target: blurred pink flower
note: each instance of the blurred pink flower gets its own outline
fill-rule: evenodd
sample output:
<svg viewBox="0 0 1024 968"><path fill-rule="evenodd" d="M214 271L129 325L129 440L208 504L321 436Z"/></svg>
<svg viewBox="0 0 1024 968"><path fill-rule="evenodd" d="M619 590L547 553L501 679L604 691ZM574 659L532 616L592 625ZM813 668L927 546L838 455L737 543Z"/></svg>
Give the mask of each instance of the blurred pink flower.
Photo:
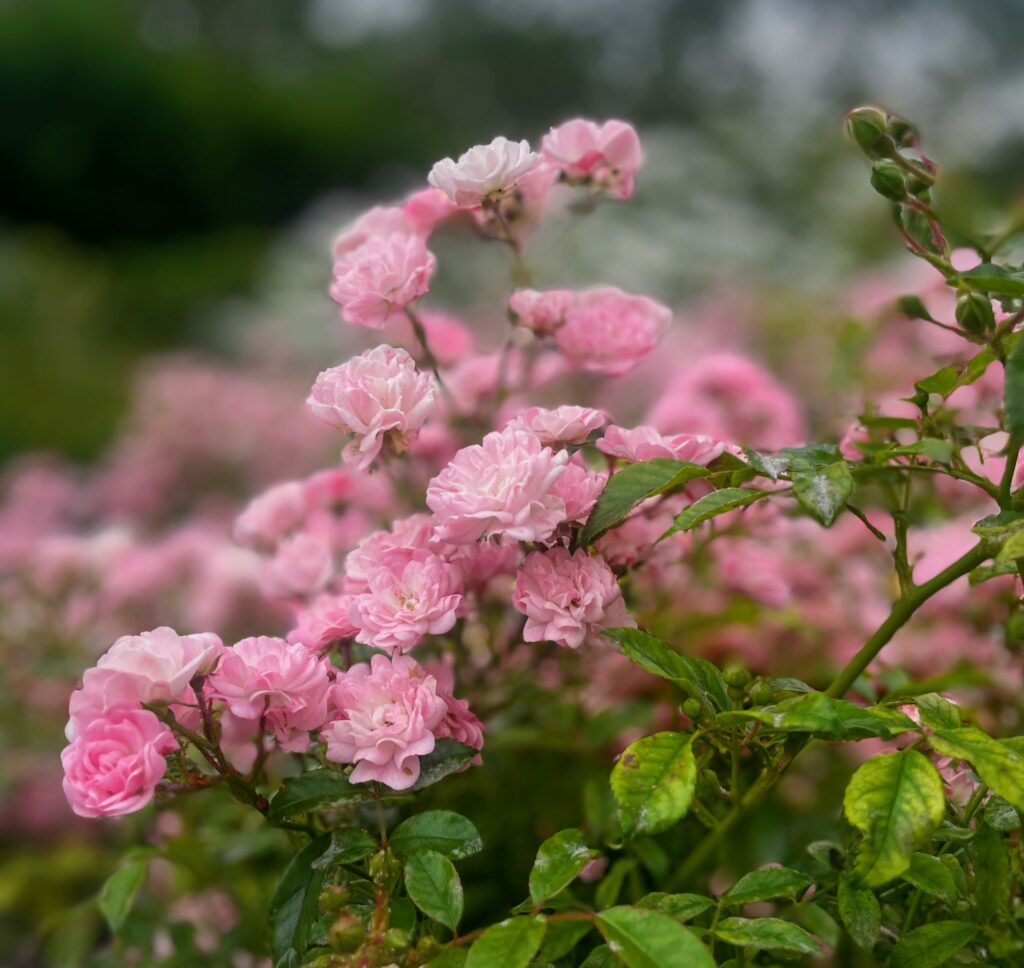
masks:
<svg viewBox="0 0 1024 968"><path fill-rule="evenodd" d="M542 141L541 150L545 163L557 169L569 184L588 184L608 192L621 199L629 198L633 192L636 173L643 163L643 153L639 138L632 125L618 120L610 120L601 124L589 120L573 119L551 129Z"/></svg>
<svg viewBox="0 0 1024 968"><path fill-rule="evenodd" d="M525 174L539 163L539 156L531 151L527 141L512 142L500 135L487 145L478 145L464 152L456 162L451 158L444 158L433 166L428 176L429 184L444 193L459 206L477 206L509 189Z"/></svg>

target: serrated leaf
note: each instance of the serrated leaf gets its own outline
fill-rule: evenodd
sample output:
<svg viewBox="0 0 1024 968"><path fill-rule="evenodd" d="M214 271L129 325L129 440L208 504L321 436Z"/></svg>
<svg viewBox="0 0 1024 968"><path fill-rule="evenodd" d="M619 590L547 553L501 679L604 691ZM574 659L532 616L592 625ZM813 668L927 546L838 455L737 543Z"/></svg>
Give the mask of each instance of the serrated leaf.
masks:
<svg viewBox="0 0 1024 968"><path fill-rule="evenodd" d="M956 386L959 373L957 369L951 366L946 366L920 380L916 381L914 385L917 390L928 395L935 394L945 397L949 395Z"/></svg>
<svg viewBox="0 0 1024 968"><path fill-rule="evenodd" d="M660 892L655 892L647 895L639 900L635 906L656 910L680 922L687 921L715 906L715 901L709 897L689 893L671 894Z"/></svg>
<svg viewBox="0 0 1024 968"><path fill-rule="evenodd" d="M342 864L355 862L364 858L375 852L379 846L376 840L362 828L341 828L331 831L329 845L323 853L312 865L314 870L327 870Z"/></svg>
<svg viewBox="0 0 1024 968"><path fill-rule="evenodd" d="M133 862L113 872L104 883L99 896L99 908L113 933L118 934L129 914L135 897L145 879L148 868L148 859L142 859Z"/></svg>
<svg viewBox="0 0 1024 968"><path fill-rule="evenodd" d="M976 727L962 727L955 729L937 730L929 736L929 744L942 755L969 762L985 784L989 786L995 793L1019 809L1024 809L1024 756L989 736Z"/></svg>
<svg viewBox="0 0 1024 968"><path fill-rule="evenodd" d="M1004 267L993 263L982 263L959 274L961 278L969 281L972 288L1004 296L1020 297L1024 295L1024 280L1017 274L1013 274Z"/></svg>
<svg viewBox="0 0 1024 968"><path fill-rule="evenodd" d="M775 481L789 469L790 459L784 454L763 454L748 448L743 448L751 467L757 471Z"/></svg>
<svg viewBox="0 0 1024 968"><path fill-rule="evenodd" d="M430 850L414 853L405 864L405 886L409 897L420 911L455 932L462 915L464 902L462 885L452 862L443 854Z"/></svg>
<svg viewBox="0 0 1024 968"><path fill-rule="evenodd" d="M419 758L420 774L415 784L411 787L411 791L418 791L434 784L450 775L460 771L476 757L481 754L479 750L450 738L443 738L436 741L434 751Z"/></svg>
<svg viewBox="0 0 1024 968"><path fill-rule="evenodd" d="M855 489L855 484L849 465L844 461L839 461L816 470L795 472L792 478L794 496L801 505L825 527L831 526L845 506Z"/></svg>
<svg viewBox="0 0 1024 968"><path fill-rule="evenodd" d="M681 924L657 911L635 907L619 906L600 913L595 917L598 928L618 957L630 968L715 968L715 962L707 948Z"/></svg>
<svg viewBox="0 0 1024 968"><path fill-rule="evenodd" d="M540 948L545 936L546 922L542 916L534 917L522 916L511 918L491 926L472 944L466 963L466 968L527 968Z"/></svg>
<svg viewBox="0 0 1024 968"><path fill-rule="evenodd" d="M557 894L575 879L590 860L598 856L598 852L590 849L581 830L572 828L558 832L541 844L529 877L529 890L532 901L537 904Z"/></svg>
<svg viewBox="0 0 1024 968"><path fill-rule="evenodd" d="M587 521L580 536L580 544L586 546L601 536L604 532L621 524L633 509L644 500L679 488L689 481L709 477L710 471L706 468L690 462L665 459L656 459L626 466L610 477Z"/></svg>
<svg viewBox="0 0 1024 968"><path fill-rule="evenodd" d="M309 843L292 859L278 884L270 904L271 950L276 963L281 960L292 949L301 956L309 945L312 929L319 916L319 896L326 877L326 871L314 869L313 865L329 846L330 835L322 835Z"/></svg>
<svg viewBox="0 0 1024 968"><path fill-rule="evenodd" d="M891 968L937 968L946 962L972 940L977 932L977 926L968 922L950 920L931 923L912 930L902 937L892 950L890 961Z"/></svg>
<svg viewBox="0 0 1024 968"><path fill-rule="evenodd" d="M871 890L859 884L851 876L847 875L840 878L837 891L838 911L843 923L855 944L864 950L871 951L879 939L881 926L881 910L878 900Z"/></svg>
<svg viewBox="0 0 1024 968"><path fill-rule="evenodd" d="M923 724L934 729L957 728L961 725L960 713L956 705L944 697L936 693L928 693L923 695L915 697L914 701L919 710L921 720Z"/></svg>
<svg viewBox="0 0 1024 968"><path fill-rule="evenodd" d="M697 767L692 748L692 736L671 732L660 732L633 742L622 754L612 770L611 785L619 810L623 831L628 836L659 833L668 829L685 816L692 802L696 784Z"/></svg>
<svg viewBox="0 0 1024 968"><path fill-rule="evenodd" d="M856 871L866 886L879 886L902 874L909 866L911 853L925 842L943 818L945 802L941 777L928 759L918 751L909 749L898 753L876 757L861 765L851 779L844 797L844 810L848 820L865 835L857 859Z"/></svg>
<svg viewBox="0 0 1024 968"><path fill-rule="evenodd" d="M984 822L993 829L1002 833L1012 832L1021 828L1021 816L1015 807L999 796L993 796L986 805L983 815Z"/></svg>
<svg viewBox="0 0 1024 968"><path fill-rule="evenodd" d="M952 874L938 858L928 854L914 852L911 856L909 868L903 873L903 879L925 893L938 898L950 905L956 900L956 884Z"/></svg>
<svg viewBox="0 0 1024 968"><path fill-rule="evenodd" d="M271 801L267 817L268 822L276 825L296 815L327 808L343 802L354 802L372 799L372 791L366 784L358 785L350 783L346 777L332 770L317 769L286 780Z"/></svg>
<svg viewBox="0 0 1024 968"><path fill-rule="evenodd" d="M794 733L803 732L835 739L860 739L870 737L890 738L917 729L917 725L907 716L898 710L880 706L862 707L845 700L833 699L820 692L808 692L760 709L733 710L718 714L716 721L723 724L746 720L756 720L775 730Z"/></svg>
<svg viewBox="0 0 1024 968"><path fill-rule="evenodd" d="M794 898L805 891L813 883L812 878L802 872L787 868L764 868L744 874L725 894L723 899L726 904L736 905L782 898Z"/></svg>
<svg viewBox="0 0 1024 968"><path fill-rule="evenodd" d="M467 818L455 812L444 810L431 810L416 815L401 822L390 835L389 846L395 853L408 857L422 851L434 851L456 860L463 859L479 852L482 848L482 841L474 824Z"/></svg>
<svg viewBox="0 0 1024 968"><path fill-rule="evenodd" d="M725 513L745 507L769 495L773 492L737 487L725 487L703 496L677 515L671 528L660 537L664 538L679 532L686 532L709 520Z"/></svg>
<svg viewBox="0 0 1024 968"><path fill-rule="evenodd" d="M746 948L751 947L761 950L783 952L793 954L820 955L820 948L811 935L797 925L777 918L760 918L750 919L733 917L720 920L714 931L715 936L726 943Z"/></svg>
<svg viewBox="0 0 1024 968"><path fill-rule="evenodd" d="M980 518L971 528L972 532L981 537L997 540L1005 540L1009 535L1024 529L1024 513L1017 511L1006 510Z"/></svg>
<svg viewBox="0 0 1024 968"><path fill-rule="evenodd" d="M548 921L544 941L536 956L536 961L541 964L556 962L567 955L594 927L593 922L588 921Z"/></svg>

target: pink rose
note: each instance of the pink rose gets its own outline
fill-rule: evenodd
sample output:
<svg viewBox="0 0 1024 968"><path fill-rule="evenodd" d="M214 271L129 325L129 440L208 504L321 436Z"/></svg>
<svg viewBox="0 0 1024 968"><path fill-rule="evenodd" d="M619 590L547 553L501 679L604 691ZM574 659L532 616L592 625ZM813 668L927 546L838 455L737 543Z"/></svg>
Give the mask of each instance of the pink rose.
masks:
<svg viewBox="0 0 1024 968"><path fill-rule="evenodd" d="M552 493L564 501L566 509L566 520L572 523L581 523L586 520L607 483L609 475L606 471L591 471L578 456L574 455L567 465L564 473L553 486Z"/></svg>
<svg viewBox="0 0 1024 968"><path fill-rule="evenodd" d="M300 643L314 651L319 651L339 641L353 638L358 630L352 623L350 617L352 596L344 595L322 594L297 614L295 627L288 633L287 641L292 644Z"/></svg>
<svg viewBox="0 0 1024 968"><path fill-rule="evenodd" d="M376 648L408 652L427 634L443 634L451 630L463 601L461 571L434 554L422 553L408 560L394 557L384 560L368 577L366 593L352 597L350 616L357 630L356 641Z"/></svg>
<svg viewBox="0 0 1024 968"><path fill-rule="evenodd" d="M590 434L606 425L610 419L607 413L601 410L586 407L566 405L551 409L531 407L518 413L511 422L533 432L544 445L580 445L586 442Z"/></svg>
<svg viewBox="0 0 1024 968"><path fill-rule="evenodd" d="M621 199L626 199L633 193L636 173L643 163L642 148L635 129L624 121L612 120L599 124L591 120L573 119L553 129L542 139L541 151L545 162L560 171L564 179L571 184L587 184L608 192Z"/></svg>
<svg viewBox="0 0 1024 968"><path fill-rule="evenodd" d="M361 215L341 232L334 242L333 249L334 258L338 260L355 251L372 240L386 237L394 234L407 235L416 234L413 223L402 208L389 206L375 206Z"/></svg>
<svg viewBox="0 0 1024 968"><path fill-rule="evenodd" d="M476 206L503 193L539 163L539 156L531 151L527 141L513 142L499 136L488 145L475 146L461 155L457 162L450 158L442 159L433 166L428 176L429 184L443 192L459 206Z"/></svg>
<svg viewBox="0 0 1024 968"><path fill-rule="evenodd" d="M575 649L584 643L599 644L601 630L612 627L635 627L635 622L627 612L615 576L603 559L580 550L572 554L564 548L557 547L545 552L534 552L528 555L517 576L513 602L515 608L527 617L523 637L526 642L551 641Z"/></svg>
<svg viewBox="0 0 1024 968"><path fill-rule="evenodd" d="M343 255L334 264L334 279L329 291L332 299L340 305L343 318L349 323L380 330L392 315L399 312L428 291L430 281L436 268L436 259L419 236L399 233L382 237L374 237L358 248Z"/></svg>
<svg viewBox="0 0 1024 968"><path fill-rule="evenodd" d="M530 289L521 289L514 292L509 299L508 307L515 319L516 324L532 331L539 336L552 335L564 322L569 311L575 304L578 295L573 291L561 289L542 291Z"/></svg>
<svg viewBox="0 0 1024 968"><path fill-rule="evenodd" d="M227 650L209 684L215 698L223 700L231 714L241 719L258 720L262 717L282 748L292 752L304 752L309 746L309 731L319 728L327 718L328 666L326 659L318 659L301 643L290 644L279 638L261 636L243 639Z"/></svg>
<svg viewBox="0 0 1024 968"><path fill-rule="evenodd" d="M63 790L76 815L89 818L119 816L139 810L149 803L166 770L165 756L178 748L170 729L151 712L142 708L114 708L87 724L60 756L64 771Z"/></svg>
<svg viewBox="0 0 1024 968"><path fill-rule="evenodd" d="M596 445L603 453L634 463L660 458L686 461L706 466L727 451L734 452L736 448L702 435L678 434L669 437L663 436L650 426L641 426L631 429L625 429L614 425L607 428L603 436Z"/></svg>
<svg viewBox="0 0 1024 968"><path fill-rule="evenodd" d="M568 455L566 451L556 452L543 445L535 434L517 427L508 427L502 431L486 434L481 444L460 449L449 465L428 484L426 500L435 517L435 532L439 540L457 544L468 543L482 538L503 535L515 540L546 541L565 519L565 502L550 491L565 471Z"/></svg>
<svg viewBox="0 0 1024 968"><path fill-rule="evenodd" d="M862 423L855 422L847 428L839 444L840 453L847 461L859 461L865 459L865 453L858 445L871 443L871 433Z"/></svg>
<svg viewBox="0 0 1024 968"><path fill-rule="evenodd" d="M447 661L436 661L428 664L424 669L435 678L437 685L437 692L445 701L447 708L446 715L434 732L437 739L450 738L481 751L484 745L483 726L477 716L473 714L466 700L458 699L454 696L455 681L450 654ZM482 764L482 758L478 756L471 761L474 765Z"/></svg>
<svg viewBox="0 0 1024 968"><path fill-rule="evenodd" d="M301 525L307 510L307 504L304 485L297 481L289 481L272 486L250 502L236 520L234 528L235 539L240 543L250 547L271 549L290 533Z"/></svg>
<svg viewBox="0 0 1024 968"><path fill-rule="evenodd" d="M260 584L264 595L270 599L283 600L308 597L316 594L324 589L332 574L333 566L331 551L323 537L307 533L299 533L281 543L272 558L264 563L260 576Z"/></svg>
<svg viewBox="0 0 1024 968"><path fill-rule="evenodd" d="M403 453L414 440L435 404L436 395L431 374L418 371L412 358L406 350L381 345L319 374L307 400L307 406L315 417L344 433L354 435L354 440L345 447L342 456L358 470L366 470L386 444L394 453Z"/></svg>
<svg viewBox="0 0 1024 968"><path fill-rule="evenodd" d="M432 187L416 192L407 198L402 207L415 232L428 236L438 224L460 209L444 192Z"/></svg>
<svg viewBox="0 0 1024 968"><path fill-rule="evenodd" d="M341 716L320 730L327 745L326 758L332 762L357 764L350 777L351 782L378 781L395 790L407 789L415 784L420 772L419 758L431 752L435 745L435 732L448 714L447 703L437 692L437 681L410 658L374 655L369 664L362 663L339 675L332 692L332 703Z"/></svg>
<svg viewBox="0 0 1024 968"><path fill-rule="evenodd" d="M646 297L630 295L615 287L602 287L579 293L575 305L568 311L564 323L554 332L556 343L572 364L581 369L620 375L630 370L648 355L672 320L672 313L668 308Z"/></svg>
<svg viewBox="0 0 1024 968"><path fill-rule="evenodd" d="M344 588L347 594L359 594L368 591L370 576L393 559L405 563L418 554L429 552L433 526L430 516L426 514L417 514L393 522L391 529L374 532L364 539L346 558L344 564Z"/></svg>

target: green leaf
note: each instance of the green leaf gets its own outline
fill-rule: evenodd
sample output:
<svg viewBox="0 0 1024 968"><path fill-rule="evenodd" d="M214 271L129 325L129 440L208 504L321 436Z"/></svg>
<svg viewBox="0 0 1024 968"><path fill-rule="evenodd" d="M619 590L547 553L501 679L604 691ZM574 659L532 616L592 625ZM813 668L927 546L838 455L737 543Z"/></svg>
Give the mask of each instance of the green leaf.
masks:
<svg viewBox="0 0 1024 968"><path fill-rule="evenodd" d="M924 925L907 933L893 948L890 961L892 968L937 968L945 963L962 948L973 939L977 931L977 926L968 922L958 921L941 921Z"/></svg>
<svg viewBox="0 0 1024 968"><path fill-rule="evenodd" d="M747 506L773 493L769 491L735 487L726 487L712 492L700 498L677 515L671 528L663 534L662 538L678 532L687 532L704 522L727 512Z"/></svg>
<svg viewBox="0 0 1024 968"><path fill-rule="evenodd" d="M619 643L624 655L639 667L652 674L676 683L696 698L700 698L719 709L727 709L730 705L727 687L718 669L708 661L683 655L653 635L636 628L604 629L603 634Z"/></svg>
<svg viewBox="0 0 1024 968"><path fill-rule="evenodd" d="M601 880L596 889L594 906L598 911L617 905L626 878L637 868L637 859L630 857L625 857L617 860L606 875Z"/></svg>
<svg viewBox="0 0 1024 968"><path fill-rule="evenodd" d="M981 537L1002 541L1012 534L1024 529L1024 513L1017 511L1005 510L979 519L971 528L972 532Z"/></svg>
<svg viewBox="0 0 1024 968"><path fill-rule="evenodd" d="M1012 438L1019 440L1024 438L1024 339L1015 345L1005 364L1005 400L1004 405L1006 430Z"/></svg>
<svg viewBox="0 0 1024 968"><path fill-rule="evenodd" d="M826 528L832 525L855 490L855 483L849 466L844 460L825 466L816 471L795 473L793 477L793 493L799 503Z"/></svg>
<svg viewBox="0 0 1024 968"><path fill-rule="evenodd" d="M434 751L419 758L420 766L420 775L411 790L416 791L429 787L448 776L461 770L481 752L477 749L449 738L443 738L436 741Z"/></svg>
<svg viewBox="0 0 1024 968"><path fill-rule="evenodd" d="M145 879L148 868L148 858L135 861L115 871L104 883L99 896L99 907L113 934L118 934L128 916L135 897Z"/></svg>
<svg viewBox="0 0 1024 968"><path fill-rule="evenodd" d="M267 819L271 824L278 824L296 815L327 808L342 802L367 800L372 798L372 792L367 784L353 785L343 775L332 770L317 769L286 780L271 801Z"/></svg>
<svg viewBox="0 0 1024 968"><path fill-rule="evenodd" d="M948 904L953 904L956 899L956 884L952 873L937 857L922 853L912 853L909 867L902 875L904 879L923 892L940 899Z"/></svg>
<svg viewBox="0 0 1024 968"><path fill-rule="evenodd" d="M628 836L659 833L668 829L685 816L691 804L696 784L697 768L692 748L692 737L674 732L660 732L634 742L622 754L612 770L611 787L619 808L623 831Z"/></svg>
<svg viewBox="0 0 1024 968"><path fill-rule="evenodd" d="M331 831L330 842L326 850L312 865L314 870L328 870L342 864L355 862L364 858L378 850L378 845L375 839L362 828L341 828Z"/></svg>
<svg viewBox="0 0 1024 968"><path fill-rule="evenodd" d="M575 879L590 860L598 856L598 852L588 848L582 831L573 828L560 831L542 843L529 876L529 890L532 901L537 904L557 894Z"/></svg>
<svg viewBox="0 0 1024 968"><path fill-rule="evenodd" d="M919 391L928 395L935 394L945 397L949 395L956 386L959 373L957 369L951 366L945 366L929 376L915 382L914 386Z"/></svg>
<svg viewBox="0 0 1024 968"><path fill-rule="evenodd" d="M464 947L453 947L445 950L439 955L427 963L426 968L464 968L468 955L468 950Z"/></svg>
<svg viewBox="0 0 1024 968"><path fill-rule="evenodd" d="M588 921L549 921L543 943L536 957L536 961L541 964L557 962L575 948L578 943L594 928L593 922Z"/></svg>
<svg viewBox="0 0 1024 968"><path fill-rule="evenodd" d="M604 944L596 947L590 951L580 968L621 968L622 962L610 949L608 945Z"/></svg>
<svg viewBox="0 0 1024 968"><path fill-rule="evenodd" d="M812 884L812 878L802 872L787 868L764 868L744 874L725 894L723 900L730 905L736 905L782 898L794 898L805 891Z"/></svg>
<svg viewBox="0 0 1024 968"><path fill-rule="evenodd" d="M610 477L584 527L580 537L580 544L585 546L593 542L606 531L620 524L637 505L648 498L675 490L691 480L709 477L710 471L706 468L690 462L665 459L656 459L626 466Z"/></svg>
<svg viewBox="0 0 1024 968"><path fill-rule="evenodd" d="M790 458L783 453L777 454L763 454L748 448L743 448L751 467L758 472L774 481L778 480L780 476L788 470L790 465Z"/></svg>
<svg viewBox="0 0 1024 968"><path fill-rule="evenodd" d="M1018 809L1024 809L1024 756L1006 745L994 739L975 727L962 727L955 729L937 730L929 736L929 744L941 755L968 761L983 781L998 795Z"/></svg>
<svg viewBox="0 0 1024 968"><path fill-rule="evenodd" d="M534 917L521 916L508 919L490 927L472 944L466 963L466 968L527 968L540 948L545 935L546 923L542 916Z"/></svg>
<svg viewBox="0 0 1024 968"><path fill-rule="evenodd" d="M942 819L945 808L942 780L934 766L922 753L909 749L895 754L879 756L867 761L854 774L844 795L844 810L849 822L865 835L857 860L857 872L866 886L879 886L902 874L909 866L911 853L926 841Z"/></svg>
<svg viewBox="0 0 1024 968"><path fill-rule="evenodd" d="M292 859L279 882L270 904L271 949L275 962L282 961L291 949L301 956L308 946L312 929L319 916L319 897L327 872L314 869L313 865L329 846L330 835L322 835L309 843Z"/></svg>
<svg viewBox="0 0 1024 968"><path fill-rule="evenodd" d="M444 810L431 810L409 818L398 825L389 838L389 847L398 854L408 857L423 851L435 851L456 860L476 854L482 849L482 841L476 828L470 820L455 812Z"/></svg>
<svg viewBox="0 0 1024 968"><path fill-rule="evenodd" d="M1006 833L1021 829L1021 818L1016 808L1002 798L994 795L986 805L983 815L984 821L991 828L1002 833Z"/></svg>
<svg viewBox="0 0 1024 968"><path fill-rule="evenodd" d="M680 922L685 922L715 906L714 900L705 896L687 893L675 894L668 894L661 892L655 892L647 895L639 900L636 906L656 910Z"/></svg>
<svg viewBox="0 0 1024 968"><path fill-rule="evenodd" d="M932 322L936 322L935 321L920 297L914 294L909 294L897 298L897 305L900 311L905 315L913 319L920 319Z"/></svg>
<svg viewBox="0 0 1024 968"><path fill-rule="evenodd" d="M720 920L714 931L715 936L727 943L741 947L752 947L759 950L776 951L794 954L817 955L821 953L818 945L810 934L795 924L776 918L762 918L750 919L733 917Z"/></svg>
<svg viewBox="0 0 1024 968"><path fill-rule="evenodd" d="M928 693L914 698L914 702L918 707L922 723L934 729L958 728L961 724L960 714L957 706L944 697L936 693Z"/></svg>
<svg viewBox="0 0 1024 968"><path fill-rule="evenodd" d="M755 720L763 723L770 729L795 733L804 732L835 739L860 739L870 737L890 738L919 728L910 718L898 710L882 706L862 707L845 700L833 699L820 692L808 692L760 709L735 710L719 713L715 720L724 724L746 720Z"/></svg>
<svg viewBox="0 0 1024 968"><path fill-rule="evenodd" d="M453 864L445 855L432 851L423 851L415 854L408 859L405 868L405 885L409 897L422 912L455 932L462 915L464 902L462 885Z"/></svg>
<svg viewBox="0 0 1024 968"><path fill-rule="evenodd" d="M599 913L596 919L599 930L622 961L630 968L714 968L715 962L703 944L682 925L657 911L635 907L621 906Z"/></svg>
<svg viewBox="0 0 1024 968"><path fill-rule="evenodd" d="M967 280L974 289L1006 296L1019 297L1024 296L1024 280L1017 274L1011 274L1005 267L992 263L983 263L959 274L961 278Z"/></svg>
<svg viewBox="0 0 1024 968"><path fill-rule="evenodd" d="M837 895L838 911L841 919L855 944L864 950L871 951L879 940L881 925L881 909L875 894L869 889L860 885L851 876L844 876L839 879Z"/></svg>

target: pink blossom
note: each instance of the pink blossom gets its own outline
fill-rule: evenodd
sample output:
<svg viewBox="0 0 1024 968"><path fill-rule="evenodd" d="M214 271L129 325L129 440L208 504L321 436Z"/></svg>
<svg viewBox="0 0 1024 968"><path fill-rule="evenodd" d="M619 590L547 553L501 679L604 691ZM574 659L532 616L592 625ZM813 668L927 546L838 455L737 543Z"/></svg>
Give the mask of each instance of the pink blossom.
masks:
<svg viewBox="0 0 1024 968"><path fill-rule="evenodd" d="M528 289L521 289L514 292L509 299L508 307L515 319L516 324L532 331L539 336L552 335L564 322L569 311L576 303L577 295L573 290L558 289L543 291Z"/></svg>
<svg viewBox="0 0 1024 968"><path fill-rule="evenodd" d="M474 335L463 321L448 313L433 311L422 311L417 314L424 331L429 349L441 366L447 367L472 357L475 347ZM396 335L396 340L415 354L419 352L420 345L411 325L407 321Z"/></svg>
<svg viewBox="0 0 1024 968"><path fill-rule="evenodd" d="M857 445L871 443L871 436L870 431L862 423L856 422L849 426L844 433L839 445L840 452L845 459L851 461L858 461L865 459L865 452Z"/></svg>
<svg viewBox="0 0 1024 968"><path fill-rule="evenodd" d="M122 707L110 710L101 717L91 721L62 752L61 759L64 770L63 790L76 815L90 818L119 816L139 810L149 803L166 770L165 756L178 748L173 734L151 711Z"/></svg>
<svg viewBox="0 0 1024 968"><path fill-rule="evenodd" d="M238 542L250 547L272 549L287 535L302 524L307 508L304 485L297 481L288 481L273 486L259 495L250 502L235 521L234 536Z"/></svg>
<svg viewBox="0 0 1024 968"><path fill-rule="evenodd" d="M430 516L426 514L417 514L393 522L390 530L375 531L364 539L346 558L344 564L344 589L349 595L361 594L368 590L371 575L390 562L397 561L403 564L424 553L429 552L433 526Z"/></svg>
<svg viewBox="0 0 1024 968"><path fill-rule="evenodd" d="M309 743L308 732L320 728L327 717L328 673L329 665L325 659L318 659L301 643L290 644L279 638L260 636L241 640L225 653L216 672L208 681L214 697L224 701L232 715L241 719L258 720L262 717L282 748L292 752L305 752Z"/></svg>
<svg viewBox="0 0 1024 968"><path fill-rule="evenodd" d="M431 374L419 372L409 352L382 344L318 375L307 402L308 409L320 420L355 438L344 450L343 457L359 470L365 470L377 456L385 444L396 453L402 453L415 438L435 404L436 395Z"/></svg>
<svg viewBox="0 0 1024 968"><path fill-rule="evenodd" d="M409 196L403 204L403 211L417 233L428 236L439 223L458 211L459 207L444 192L432 187L421 190Z"/></svg>
<svg viewBox="0 0 1024 968"><path fill-rule="evenodd" d="M599 124L590 120L574 119L552 129L542 140L541 151L545 162L560 171L565 180L571 184L589 184L609 192L622 200L633 194L636 173L643 163L642 148L635 129L624 121L612 120Z"/></svg>
<svg viewBox="0 0 1024 968"><path fill-rule="evenodd" d="M542 444L535 434L517 427L509 427L486 435L481 444L462 448L440 474L428 484L426 501L434 516L437 539L455 544L469 543L482 538L503 535L515 540L546 541L565 518L565 501L551 493L551 489L564 472L568 457L567 451L555 452Z"/></svg>
<svg viewBox="0 0 1024 968"><path fill-rule="evenodd" d="M347 322L378 330L394 315L427 292L436 266L436 259L419 236L401 233L394 233L388 236L372 238L360 247L342 256L334 265L334 278L329 294L341 307L342 316Z"/></svg>
<svg viewBox="0 0 1024 968"><path fill-rule="evenodd" d="M416 646L425 634L445 634L454 626L458 611L462 604L462 578L460 570L437 556L427 553L405 560L393 558L384 561L369 575L366 592L352 598L350 613L353 625L358 629L356 641L376 648L406 652Z"/></svg>
<svg viewBox="0 0 1024 968"><path fill-rule="evenodd" d="M520 555L519 547L514 544L503 545L486 542L477 542L463 545L443 545L442 554L446 561L460 569L465 590L481 592L498 576L512 576L516 572Z"/></svg>
<svg viewBox="0 0 1024 968"><path fill-rule="evenodd" d="M332 575L333 563L330 548L322 537L303 532L285 540L278 547L273 557L264 563L260 576L260 583L263 593L270 599L283 600L309 597L323 590Z"/></svg>
<svg viewBox="0 0 1024 968"><path fill-rule="evenodd" d="M445 701L447 708L445 717L434 731L436 739L450 738L478 750L482 749L484 745L483 725L471 710L468 701L454 698L455 681L450 654L445 661L436 661L426 665L425 670L436 679L437 693ZM474 765L482 764L482 758L478 756L471 761Z"/></svg>
<svg viewBox="0 0 1024 968"><path fill-rule="evenodd" d="M369 663L358 664L339 676L332 692L332 703L341 716L320 730L327 746L326 757L333 762L357 764L349 777L352 782L378 781L395 790L407 789L415 784L420 772L419 758L431 752L435 745L435 734L448 714L447 701L437 693L437 681L410 658L374 655Z"/></svg>
<svg viewBox="0 0 1024 968"><path fill-rule="evenodd" d="M288 633L287 640L290 644L300 643L314 651L319 651L338 641L353 638L358 630L351 622L350 615L352 599L347 595L336 595L327 593L320 596L297 614L295 627Z"/></svg>
<svg viewBox="0 0 1024 968"><path fill-rule="evenodd" d="M583 523L596 503L607 482L609 474L605 471L591 471L576 454L566 466L565 472L552 487L552 493L564 501L566 509L566 520L573 523Z"/></svg>
<svg viewBox="0 0 1024 968"><path fill-rule="evenodd" d="M335 240L333 248L333 255L336 260L358 249L369 241L397 234L410 235L415 233L415 227L403 208L395 207L375 206L360 216L343 230Z"/></svg>
<svg viewBox="0 0 1024 968"><path fill-rule="evenodd" d="M513 142L499 136L488 145L475 146L462 154L457 162L450 158L445 158L435 164L428 175L428 181L433 187L442 191L459 206L477 206L499 195L514 185L525 174L538 164L539 156L531 151L527 141Z"/></svg>
<svg viewBox="0 0 1024 968"><path fill-rule="evenodd" d="M627 612L616 578L603 559L580 550L572 553L560 546L544 552L532 552L526 559L517 576L513 602L515 608L527 617L522 638L528 642L549 641L575 649L585 643L600 644L600 630L613 627L635 627L635 622Z"/></svg>
<svg viewBox="0 0 1024 968"><path fill-rule="evenodd" d="M542 444L551 446L558 445L580 445L586 442L590 434L606 425L610 419L606 411L580 406L561 406L554 409L531 407L518 413L512 421L537 435Z"/></svg>
<svg viewBox="0 0 1024 968"><path fill-rule="evenodd" d="M628 372L651 352L672 319L672 313L668 308L646 297L630 295L615 287L602 287L579 293L576 302L566 315L564 324L555 331L556 343L572 364L578 368L618 375Z"/></svg>
<svg viewBox="0 0 1024 968"><path fill-rule="evenodd" d="M680 434L666 437L661 435L652 427L644 425L631 429L626 429L614 425L607 428L603 437L595 444L603 453L634 463L660 458L686 461L706 466L727 451L734 452L734 448L724 443L702 435Z"/></svg>

